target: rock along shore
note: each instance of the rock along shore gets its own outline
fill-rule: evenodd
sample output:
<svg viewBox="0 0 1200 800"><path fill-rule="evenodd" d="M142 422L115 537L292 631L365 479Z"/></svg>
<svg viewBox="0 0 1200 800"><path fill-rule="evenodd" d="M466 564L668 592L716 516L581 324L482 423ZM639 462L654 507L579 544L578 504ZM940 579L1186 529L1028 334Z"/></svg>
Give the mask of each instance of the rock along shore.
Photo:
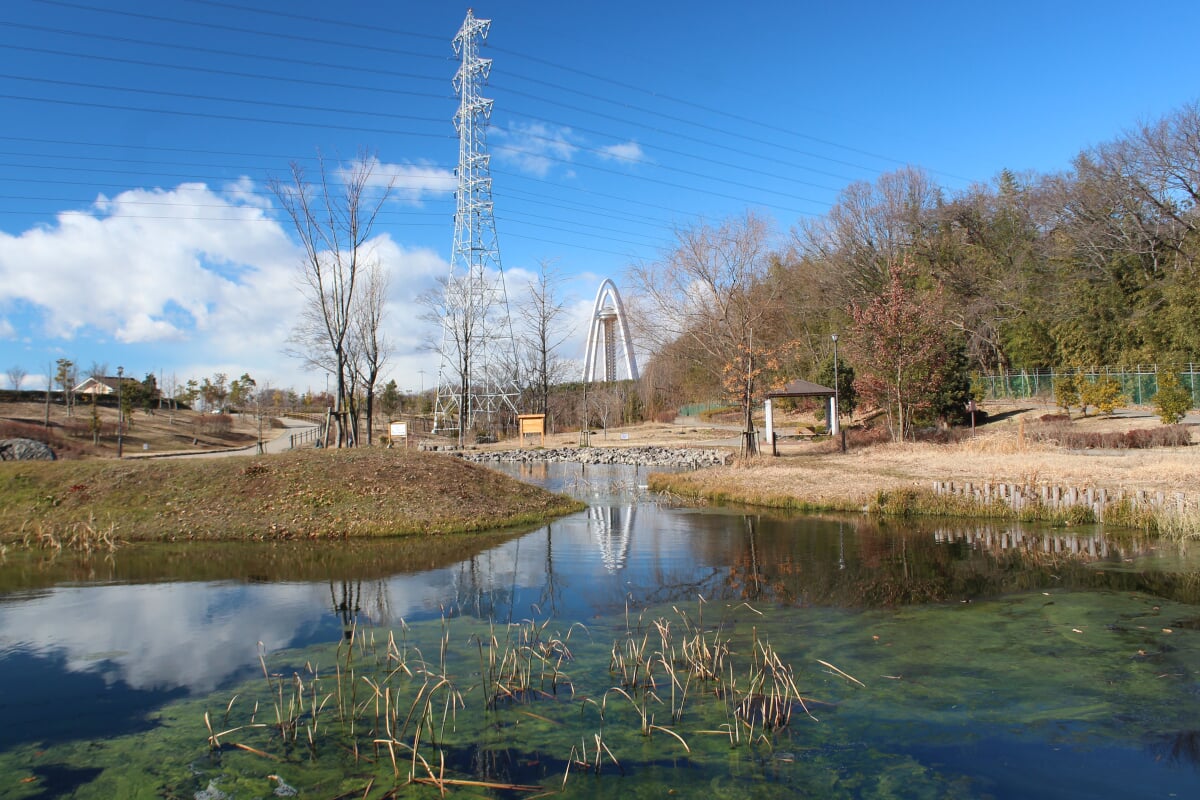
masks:
<svg viewBox="0 0 1200 800"><path fill-rule="evenodd" d="M619 464L654 467L690 468L726 465L731 459L731 454L722 450L694 448L676 448L656 446L638 447L600 447L510 450L500 451L456 451L455 455L465 460L477 463L500 462L531 463L558 462L573 462L589 464Z"/></svg>

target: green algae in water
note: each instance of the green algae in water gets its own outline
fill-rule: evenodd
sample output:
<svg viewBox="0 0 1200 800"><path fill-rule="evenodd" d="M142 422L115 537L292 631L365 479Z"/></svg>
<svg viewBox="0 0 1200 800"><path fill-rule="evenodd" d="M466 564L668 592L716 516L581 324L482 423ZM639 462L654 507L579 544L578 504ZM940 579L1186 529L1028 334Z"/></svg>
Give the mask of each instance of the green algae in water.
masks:
<svg viewBox="0 0 1200 800"><path fill-rule="evenodd" d="M517 628L465 618L427 622L396 630L358 630L353 651L344 643L266 655L270 674L210 697L173 703L154 716L158 726L148 733L41 748L34 744L0 754L5 797L272 798L286 785L306 797L380 796L409 779L413 754L395 744L396 771L384 739L411 742L423 718L417 751L436 773L464 780L542 786L565 797L689 797L965 798L1039 793L1016 777L1029 763L1015 763L1007 776L983 764L985 753L1003 752L1031 763L1055 753L1068 753L1077 773L1123 758L1140 765L1132 778L1154 780L1183 796L1196 788L1197 776L1188 764L1170 765L1169 750L1196 726L1200 632L1176 624L1195 618L1195 609L1129 592L1031 592L987 602L863 612L705 607L702 629L699 609L649 608L638 618L591 619L587 628L545 620ZM663 649L655 619L667 624L674 646L698 628L709 642L728 641L727 686L692 680L685 701L673 700L665 668L652 689L612 672L614 643L646 642L646 653ZM817 721L797 711L783 729L750 731L731 714L731 698L745 691L763 643L778 651ZM522 656L503 680L526 684L523 692L495 687L501 652ZM460 785L449 789L455 797L519 796L514 792ZM241 727L210 749L205 712L215 732ZM440 796L434 786L406 786L404 797ZM562 644L564 651L521 649L521 644ZM1042 796L1063 796L1065 785L1041 785ZM818 662L826 661L866 684L861 687ZM1129 794L1129 787L1108 783L1109 792ZM377 708L400 709L386 722Z"/></svg>

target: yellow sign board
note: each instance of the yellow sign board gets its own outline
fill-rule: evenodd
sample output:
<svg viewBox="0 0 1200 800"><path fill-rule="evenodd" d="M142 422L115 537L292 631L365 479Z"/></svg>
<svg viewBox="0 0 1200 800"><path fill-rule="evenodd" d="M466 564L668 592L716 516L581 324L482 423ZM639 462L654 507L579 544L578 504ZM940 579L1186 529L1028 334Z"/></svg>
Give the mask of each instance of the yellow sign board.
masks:
<svg viewBox="0 0 1200 800"><path fill-rule="evenodd" d="M540 436L541 446L545 447L545 414L526 414L518 416L520 439L523 447L526 435L536 435Z"/></svg>

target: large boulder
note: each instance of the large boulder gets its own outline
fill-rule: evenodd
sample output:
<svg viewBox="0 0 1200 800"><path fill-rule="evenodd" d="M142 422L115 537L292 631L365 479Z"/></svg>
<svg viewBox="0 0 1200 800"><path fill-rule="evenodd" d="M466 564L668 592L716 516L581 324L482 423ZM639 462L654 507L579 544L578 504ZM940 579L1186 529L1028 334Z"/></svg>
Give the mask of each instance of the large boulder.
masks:
<svg viewBox="0 0 1200 800"><path fill-rule="evenodd" d="M0 461L41 460L56 460L55 454L49 446L42 442L26 438L0 439Z"/></svg>

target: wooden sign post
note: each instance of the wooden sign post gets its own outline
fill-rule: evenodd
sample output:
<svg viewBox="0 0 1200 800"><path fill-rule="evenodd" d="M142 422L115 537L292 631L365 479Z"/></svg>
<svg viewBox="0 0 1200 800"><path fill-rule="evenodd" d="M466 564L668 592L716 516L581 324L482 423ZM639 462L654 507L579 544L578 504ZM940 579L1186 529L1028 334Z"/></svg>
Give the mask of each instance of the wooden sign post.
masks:
<svg viewBox="0 0 1200 800"><path fill-rule="evenodd" d="M391 448L397 438L403 438L405 442L405 449L408 449L409 438L407 432L407 424L404 422L391 422L389 427L390 437L388 447Z"/></svg>
<svg viewBox="0 0 1200 800"><path fill-rule="evenodd" d="M527 434L536 435L540 436L541 447L545 448L545 414L526 414L522 415L518 415L519 429L521 447L525 447L525 438Z"/></svg>

